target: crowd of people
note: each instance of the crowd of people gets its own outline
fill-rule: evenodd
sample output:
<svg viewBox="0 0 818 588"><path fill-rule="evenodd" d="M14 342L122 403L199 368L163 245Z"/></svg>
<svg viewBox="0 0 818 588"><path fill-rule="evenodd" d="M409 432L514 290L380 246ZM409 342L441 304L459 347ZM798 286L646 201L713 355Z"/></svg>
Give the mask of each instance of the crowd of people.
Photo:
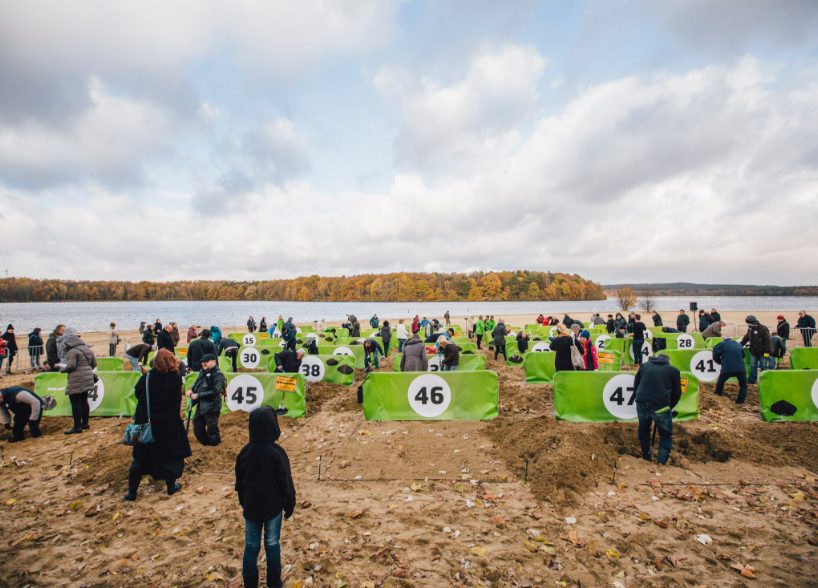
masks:
<svg viewBox="0 0 818 588"><path fill-rule="evenodd" d="M191 325L186 332L187 350L184 361L174 354L181 341L177 323L140 323L140 341L126 348L123 358L140 376L134 388L136 402L133 423L151 426L153 442L134 445L124 500L135 501L144 475L165 483L168 496L180 492L185 460L193 455L187 433L192 420L194 437L203 447L220 445L219 417L228 380L219 367L219 355L230 358L234 372L240 344L223 334L218 326ZM555 327L545 339L554 356L555 371L599 370L599 359L590 328L603 324L608 335L632 339L636 371L634 383L639 442L643 458L652 460L654 439L658 433L658 463L667 464L672 447L673 411L681 396L681 374L663 354L644 361L642 351L648 329L639 313L601 315L594 312L586 323L570 317L537 316L537 324ZM248 442L237 456L235 490L245 518L246 537L242 568L245 586L258 586L258 560L263 535L269 586L281 586L280 532L283 518L289 518L295 509L295 491L287 454L277 442L280 432L275 409L263 406L249 413ZM717 337L724 339L713 347L713 360L721 366L714 393L723 396L725 382L734 377L738 382L737 405L746 402L748 384L756 382L758 372L776 367L775 359L784 355L791 332L790 325L783 315L778 315L774 334L753 315L745 317L746 333L739 341L724 335L725 323L716 309L698 311L697 328L704 338ZM442 319L416 315L410 320L398 319L393 332L392 323L373 314L368 323L376 335L363 338L365 372L380 368L381 359L389 356L394 337L402 371L427 371L432 354L439 357L441 371L457 371L461 353L448 310ZM65 435L77 435L89 429L89 397L97 385L97 357L75 329L60 323L43 342L40 327L28 334L30 368L67 373L66 393L71 404L72 426ZM52 400L20 386L0 387L0 418L11 433L11 443L24 440L26 426L32 438L42 437L40 426L43 413L54 405ZM283 349L274 355L275 372L297 373L306 353L319 353L315 335L308 339L304 348L297 348L297 328L291 316L268 323L265 316L257 323L252 316L247 319L247 332L261 331L283 339ZM529 350L529 334L521 329L513 333L501 317L466 317L466 335L481 351L484 343L492 348L494 360L508 360L507 338L514 333L519 354ZM9 324L0 339L0 359L4 360L7 374L18 351L13 325ZM665 327L658 311L651 314L652 325L671 332L686 333L691 319L683 309L676 318L675 328ZM808 348L815 331L815 320L802 310L795 326ZM123 339L112 322L108 334L109 356L114 356ZM353 314L343 324L351 337L361 337L361 324ZM192 385L186 390L185 375L190 371L198 373ZM750 374L745 369L745 352L750 356ZM323 330L325 321L314 321L314 326ZM179 408L186 406L186 423Z"/></svg>

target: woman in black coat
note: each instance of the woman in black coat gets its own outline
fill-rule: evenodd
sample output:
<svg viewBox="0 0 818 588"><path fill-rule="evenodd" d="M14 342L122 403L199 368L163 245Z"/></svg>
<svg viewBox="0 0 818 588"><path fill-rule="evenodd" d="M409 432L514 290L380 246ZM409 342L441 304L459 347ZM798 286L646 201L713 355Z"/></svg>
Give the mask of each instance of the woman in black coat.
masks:
<svg viewBox="0 0 818 588"><path fill-rule="evenodd" d="M30 368L41 368L40 359L41 355L43 355L43 347L44 343L41 334L41 328L37 327L28 335L28 347L30 363Z"/></svg>
<svg viewBox="0 0 818 588"><path fill-rule="evenodd" d="M581 354L583 350L580 343L574 339L572 335L564 325L558 325L559 336L553 339L550 345L550 349L556 352L555 359L555 371L574 371L574 368L571 356L571 348L575 347Z"/></svg>
<svg viewBox="0 0 818 588"><path fill-rule="evenodd" d="M148 423L148 412L146 391L149 387L150 399L150 419L155 440L151 445L133 447L133 458L128 477L128 491L125 496L125 500L135 501L139 484L143 475L150 475L153 479L166 481L168 496L181 489L181 485L175 481L182 475L184 467L184 459L191 456L191 450L180 415L183 383L176 358L166 349L160 349L156 356L153 369L149 373L142 376L135 386L137 404L133 421L138 424Z"/></svg>

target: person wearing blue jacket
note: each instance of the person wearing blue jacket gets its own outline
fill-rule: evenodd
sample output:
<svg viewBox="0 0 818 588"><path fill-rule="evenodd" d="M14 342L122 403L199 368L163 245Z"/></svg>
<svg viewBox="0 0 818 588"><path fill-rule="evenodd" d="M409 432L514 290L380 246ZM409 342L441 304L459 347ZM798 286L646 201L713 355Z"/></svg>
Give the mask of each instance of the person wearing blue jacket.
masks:
<svg viewBox="0 0 818 588"><path fill-rule="evenodd" d="M214 345L218 346L222 338L222 334L221 329L217 326L211 324L210 331L210 335L212 342L213 340Z"/></svg>
<svg viewBox="0 0 818 588"><path fill-rule="evenodd" d="M739 392L736 401L737 404L741 404L745 401L747 393L747 376L744 358L744 350L740 343L730 338L725 338L725 340L717 344L713 349L713 358L715 362L721 365L721 370L716 383L715 393L721 397L724 393L724 384L728 379L733 377L737 378L739 386Z"/></svg>
<svg viewBox="0 0 818 588"><path fill-rule="evenodd" d="M669 363L669 359L665 354L651 358L640 366L634 380L635 397L638 420L638 436L643 458L650 462L652 457L651 427L654 422L659 435L659 440L657 461L661 465L667 464L672 446L672 412L681 397L681 380L680 371Z"/></svg>

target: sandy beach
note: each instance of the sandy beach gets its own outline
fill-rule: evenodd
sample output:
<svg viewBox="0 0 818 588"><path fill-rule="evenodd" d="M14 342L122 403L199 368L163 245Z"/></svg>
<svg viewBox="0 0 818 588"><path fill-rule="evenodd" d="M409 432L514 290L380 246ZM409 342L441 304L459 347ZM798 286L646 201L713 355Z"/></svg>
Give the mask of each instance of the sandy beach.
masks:
<svg viewBox="0 0 818 588"><path fill-rule="evenodd" d="M355 400L355 387L309 384L307 419L283 419L283 444L290 456L299 501L293 518L283 524L282 549L287 586L553 586L747 585L751 577L769 585L812 586L818 557L818 425L765 423L760 419L755 385L744 407L734 405L735 385L727 384L728 398L714 397L712 384L701 384L700 419L676 425L671 466L661 468L640 460L634 424L574 424L554 420L551 385L526 385L523 372L490 359L488 367L500 375L500 416L492 422L366 422ZM222 418L223 444L218 447L200 447L190 435L194 453L183 476L184 490L168 498L159 484L145 483L136 504L122 502L131 450L119 443L128 419L94 418L91 432L66 439L67 418L46 418L43 438L14 444L0 442L0 529L5 540L0 547L0 586L47 585L82 586L239 586L244 523L232 488L235 456L246 440L247 414L232 413ZM3 384L34 385L29 375L4 378ZM532 322L534 317L510 316L509 324ZM744 319L726 312L728 323Z"/></svg>

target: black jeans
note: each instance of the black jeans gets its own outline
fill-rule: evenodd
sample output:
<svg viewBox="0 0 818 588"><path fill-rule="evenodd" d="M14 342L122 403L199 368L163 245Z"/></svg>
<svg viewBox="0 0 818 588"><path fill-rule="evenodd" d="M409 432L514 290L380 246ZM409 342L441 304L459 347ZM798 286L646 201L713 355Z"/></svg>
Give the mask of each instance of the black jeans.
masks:
<svg viewBox="0 0 818 588"><path fill-rule="evenodd" d="M724 393L724 384L729 378L736 377L739 385L739 392L736 401L738 403L742 403L745 401L747 393L747 373L743 371L731 372L721 372L716 382L715 393L721 397Z"/></svg>
<svg viewBox="0 0 818 588"><path fill-rule="evenodd" d="M203 415L197 411L193 419L193 424L194 434L196 438L202 445L211 446L219 445L221 441L218 423L219 417L218 413L211 413Z"/></svg>
<svg viewBox="0 0 818 588"><path fill-rule="evenodd" d="M237 365L237 359L239 348L235 347L224 350L224 355L230 358L232 363L232 368L233 372L238 372Z"/></svg>
<svg viewBox="0 0 818 588"><path fill-rule="evenodd" d="M476 337L476 345L477 349L481 349L481 344L483 335L481 334L477 334Z"/></svg>
<svg viewBox="0 0 818 588"><path fill-rule="evenodd" d="M84 392L77 394L70 394L69 397L71 404L72 413L75 429L86 428L88 427L90 408L88 402L88 392Z"/></svg>
<svg viewBox="0 0 818 588"><path fill-rule="evenodd" d="M499 354L502 354L505 360L507 361L506 347L506 343L499 344L495 342L494 347L495 345L495 350L494 359L497 360Z"/></svg>
<svg viewBox="0 0 818 588"><path fill-rule="evenodd" d="M641 365L643 358L642 354L644 342L644 340L637 339L633 339L632 346L633 344L633 348L634 361L636 365Z"/></svg>
<svg viewBox="0 0 818 588"><path fill-rule="evenodd" d="M133 459L128 472L128 488L131 493L135 494L140 484L141 479L144 474L141 464L138 460ZM166 483L168 491L170 491L174 488L176 480L175 478L166 478Z"/></svg>
<svg viewBox="0 0 818 588"><path fill-rule="evenodd" d="M18 440L24 439L24 430L27 424L32 432L36 435L39 431L39 424L42 417L42 401L40 401L40 411L38 419L29 424L31 413L31 407L27 404L20 403L15 406L13 422L12 435L13 439Z"/></svg>

